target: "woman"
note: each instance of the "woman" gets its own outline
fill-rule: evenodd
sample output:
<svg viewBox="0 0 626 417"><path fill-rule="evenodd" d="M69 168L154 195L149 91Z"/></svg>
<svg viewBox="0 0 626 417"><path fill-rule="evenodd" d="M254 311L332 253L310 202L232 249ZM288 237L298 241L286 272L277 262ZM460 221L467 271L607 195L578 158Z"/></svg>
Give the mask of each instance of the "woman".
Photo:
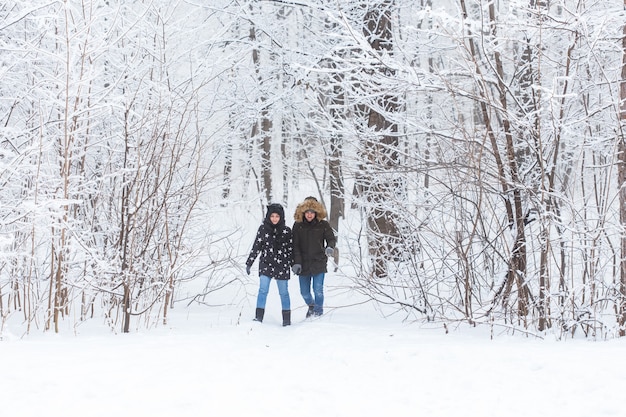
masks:
<svg viewBox="0 0 626 417"><path fill-rule="evenodd" d="M292 263L292 230L285 225L284 210L280 204L275 203L267 206L267 211L264 221L259 228L249 256L246 262L246 273L250 274L252 265L260 252L259 268L260 282L256 308L255 321L263 322L265 307L271 279L275 278L281 299L283 326L291 325L291 318L290 299L288 289L288 281L290 277L290 267Z"/></svg>
<svg viewBox="0 0 626 417"><path fill-rule="evenodd" d="M294 264L292 269L295 274L299 275L300 291L304 301L308 304L307 318L312 315L319 316L323 315L324 291L324 280L327 269L327 257L332 256L337 241L331 225L325 220L327 213L323 205L313 197L308 197L297 206L294 216L295 222L293 226L293 248ZM313 289L313 297L311 293L311 285Z"/></svg>

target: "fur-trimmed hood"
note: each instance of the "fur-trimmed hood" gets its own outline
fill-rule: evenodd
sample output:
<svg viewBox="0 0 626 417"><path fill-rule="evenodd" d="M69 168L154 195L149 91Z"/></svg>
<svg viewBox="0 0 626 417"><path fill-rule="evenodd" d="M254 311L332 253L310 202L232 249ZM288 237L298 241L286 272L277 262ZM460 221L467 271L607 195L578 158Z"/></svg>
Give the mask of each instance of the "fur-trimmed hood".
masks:
<svg viewBox="0 0 626 417"><path fill-rule="evenodd" d="M309 210L312 210L316 212L316 220L323 220L327 217L327 212L325 208L318 200L313 197L307 197L303 202L298 205L296 209L294 214L294 218L295 222L302 222L304 219L304 213Z"/></svg>

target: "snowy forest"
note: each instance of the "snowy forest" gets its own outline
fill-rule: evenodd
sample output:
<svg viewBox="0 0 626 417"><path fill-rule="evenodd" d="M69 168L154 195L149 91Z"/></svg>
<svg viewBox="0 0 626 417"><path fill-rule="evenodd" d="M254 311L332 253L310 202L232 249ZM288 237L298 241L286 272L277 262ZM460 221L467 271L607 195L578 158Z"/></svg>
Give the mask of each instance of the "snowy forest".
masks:
<svg viewBox="0 0 626 417"><path fill-rule="evenodd" d="M409 320L499 326L531 333L569 337L612 338L626 335L626 12L626 1L546 0L175 0L20 0L0 4L0 334L9 323L20 332L64 332L84 321L97 320L119 333L166 323L171 309L198 303L210 306L216 293L242 285L244 260L267 203L278 202L286 207L288 225L297 202L311 194L324 203L340 240L328 273L346 275L355 291L395 309Z"/></svg>

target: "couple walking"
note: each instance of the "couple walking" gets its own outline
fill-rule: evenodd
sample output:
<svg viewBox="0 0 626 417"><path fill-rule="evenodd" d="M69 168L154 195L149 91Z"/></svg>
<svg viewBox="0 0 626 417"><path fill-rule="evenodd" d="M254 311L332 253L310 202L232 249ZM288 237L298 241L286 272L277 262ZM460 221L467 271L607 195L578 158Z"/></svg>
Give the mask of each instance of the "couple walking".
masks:
<svg viewBox="0 0 626 417"><path fill-rule="evenodd" d="M306 317L323 315L324 291L323 290L325 273L327 272L327 257L332 256L336 242L334 233L329 223L325 220L327 213L323 205L314 197L307 197L295 210L293 227L289 228L285 223L284 208L278 203L268 205L265 218L258 230L250 253L246 262L246 271L249 275L252 265L260 252L259 268L260 282L256 308L255 320L262 322L271 279L275 279L278 287L282 309L283 326L291 325L291 311L288 284L290 277L290 271L299 276L300 292L308 308Z"/></svg>

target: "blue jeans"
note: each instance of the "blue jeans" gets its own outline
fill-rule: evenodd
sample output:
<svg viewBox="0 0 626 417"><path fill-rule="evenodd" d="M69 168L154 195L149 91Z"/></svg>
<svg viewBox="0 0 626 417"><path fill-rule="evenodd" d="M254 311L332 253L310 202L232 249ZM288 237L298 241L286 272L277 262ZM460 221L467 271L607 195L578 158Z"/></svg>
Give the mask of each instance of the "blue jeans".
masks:
<svg viewBox="0 0 626 417"><path fill-rule="evenodd" d="M319 274L306 276L302 275L299 276L300 290L302 297L307 305L314 305L313 315L322 315L323 313L324 294L323 289L325 274L321 273ZM311 282L312 284L314 298L311 294Z"/></svg>
<svg viewBox="0 0 626 417"><path fill-rule="evenodd" d="M269 290L271 279L269 276L264 275L260 275L260 283L258 295L257 300L257 308L265 308L267 297ZM281 300L282 310L290 310L290 299L288 289L288 280L275 280L277 284Z"/></svg>

